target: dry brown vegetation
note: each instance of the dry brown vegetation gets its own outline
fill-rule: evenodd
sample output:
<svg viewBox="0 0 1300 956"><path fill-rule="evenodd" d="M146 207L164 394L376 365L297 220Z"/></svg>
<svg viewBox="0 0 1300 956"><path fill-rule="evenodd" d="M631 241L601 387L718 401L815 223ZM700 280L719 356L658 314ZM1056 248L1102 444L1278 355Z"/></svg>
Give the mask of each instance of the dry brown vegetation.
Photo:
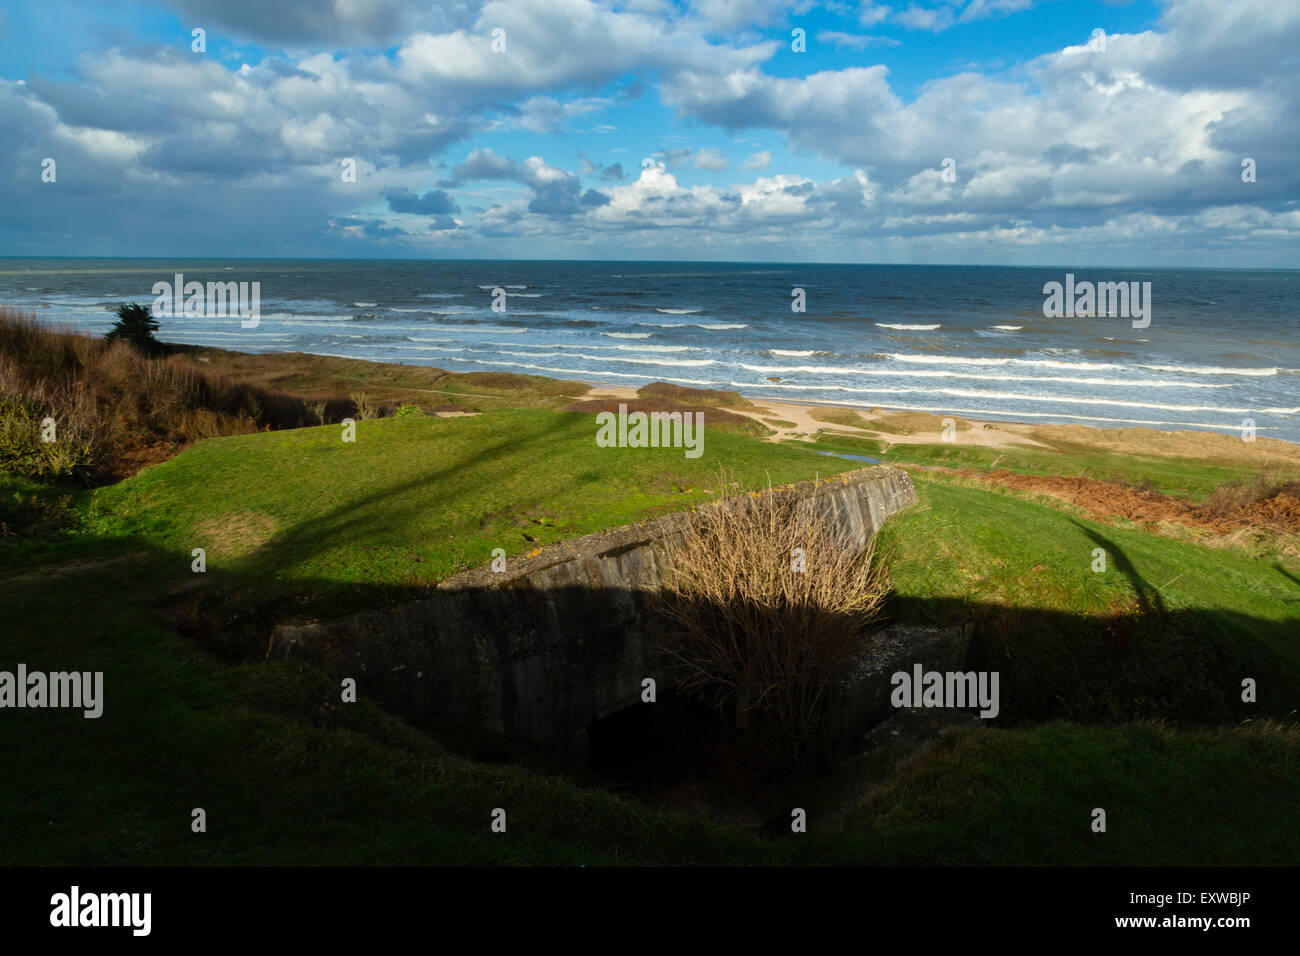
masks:
<svg viewBox="0 0 1300 956"><path fill-rule="evenodd" d="M232 381L266 389L291 393L311 402L363 392L372 401L387 408L405 403L418 404L425 412L487 411L500 408L554 408L585 392L588 387L580 383L505 372L455 373L433 367L376 362L296 352L244 353L216 349L186 347L181 354L195 367L217 373Z"/></svg>
<svg viewBox="0 0 1300 956"><path fill-rule="evenodd" d="M1266 469L1252 479L1224 484L1214 491L1203 504L1197 505L1185 499L1147 488L1077 476L1031 475L1000 470L990 472L963 470L951 472L964 478L1047 495L1067 501L1095 517L1106 519L1118 517L1154 530L1164 523L1178 524L1195 530L1222 535L1245 531L1278 532L1288 535L1300 535L1300 481L1283 480L1274 472Z"/></svg>
<svg viewBox="0 0 1300 956"><path fill-rule="evenodd" d="M28 315L0 307L0 465L13 474L37 478L70 477L94 484L115 480L172 455L199 439L317 423L317 414L299 397L228 380L219 374L196 369L185 357L173 353L150 358L124 343L53 329ZM352 403L341 397L323 403L326 419L350 413Z"/></svg>
<svg viewBox="0 0 1300 956"><path fill-rule="evenodd" d="M858 412L851 409L827 407L813 407L809 413L810 417L816 421L856 428L870 429L873 425Z"/></svg>
<svg viewBox="0 0 1300 956"><path fill-rule="evenodd" d="M846 542L826 519L812 511L793 489L768 489L702 507L680 537L668 535L668 579L655 601L668 623L667 649L682 666L682 688L718 703L730 701L742 726L754 715L754 727L776 758L792 765L804 765L819 754L825 708L836 679L866 648L889 589L888 578L871 538L861 549Z"/></svg>
<svg viewBox="0 0 1300 956"><path fill-rule="evenodd" d="M737 392L730 390L696 388L663 382L654 382L638 388L638 395L644 399L667 399L682 403L723 407L746 408L752 407L752 403Z"/></svg>

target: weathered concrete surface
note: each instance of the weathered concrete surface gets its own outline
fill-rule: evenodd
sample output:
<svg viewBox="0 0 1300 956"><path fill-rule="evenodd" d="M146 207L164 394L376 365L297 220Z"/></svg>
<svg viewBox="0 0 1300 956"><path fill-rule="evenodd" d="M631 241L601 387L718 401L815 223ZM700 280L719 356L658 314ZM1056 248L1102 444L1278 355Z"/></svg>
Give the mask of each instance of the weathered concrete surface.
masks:
<svg viewBox="0 0 1300 956"><path fill-rule="evenodd" d="M361 690L399 711L476 726L545 745L580 759L587 725L639 701L644 677L671 687L671 675L659 651L660 624L645 602L665 574L665 539L677 534L691 515L683 513L557 544L530 558L514 559L503 573L481 568L447 579L430 598L393 608L363 612L332 621L274 628L267 656L305 659L338 677L355 677ZM811 509L828 516L847 541L861 545L894 514L918 502L907 473L886 467L874 467L792 486ZM876 713L875 704L845 707L844 731Z"/></svg>

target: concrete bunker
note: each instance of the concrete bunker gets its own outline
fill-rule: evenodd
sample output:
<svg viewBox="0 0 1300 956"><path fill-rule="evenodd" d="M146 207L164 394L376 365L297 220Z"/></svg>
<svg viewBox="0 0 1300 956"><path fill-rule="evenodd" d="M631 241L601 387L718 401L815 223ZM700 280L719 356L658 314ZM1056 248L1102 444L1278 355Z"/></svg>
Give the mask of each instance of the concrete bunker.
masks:
<svg viewBox="0 0 1300 956"><path fill-rule="evenodd" d="M533 557L514 559L503 573L484 567L450 577L427 599L311 624L276 626L271 637L268 657L305 659L336 677L355 677L362 692L402 714L481 728L549 750L571 767L587 767L594 738L597 748L618 723L601 723L617 714L633 730L645 678L654 678L660 696L673 691L672 668L661 652L662 624L647 605L665 570L665 540L692 518L687 512L551 545ZM888 628L834 696L834 734L849 742L889 715L888 682L891 672L921 661L927 668L962 664L970 638L961 629ZM916 493L906 472L886 467L874 467L790 486L809 507L830 518L847 540L863 543L892 515L917 503Z"/></svg>

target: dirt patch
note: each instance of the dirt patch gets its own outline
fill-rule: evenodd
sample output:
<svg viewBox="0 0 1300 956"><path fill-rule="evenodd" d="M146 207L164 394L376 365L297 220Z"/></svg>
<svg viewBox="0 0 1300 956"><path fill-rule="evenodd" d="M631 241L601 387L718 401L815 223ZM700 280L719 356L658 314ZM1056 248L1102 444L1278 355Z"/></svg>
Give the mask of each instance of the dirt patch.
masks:
<svg viewBox="0 0 1300 956"><path fill-rule="evenodd" d="M242 556L252 552L266 544L276 533L279 524L269 515L246 511L232 513L221 517L204 521L196 529L209 557L215 553L228 558Z"/></svg>
<svg viewBox="0 0 1300 956"><path fill-rule="evenodd" d="M1167 521L1219 534L1228 534L1239 530L1264 528L1300 536L1300 482L1290 482L1250 500L1240 500L1217 506L1195 505L1181 498L1146 489L1083 477L1026 475L1000 470L990 473L962 469L957 475L1014 489L1042 493L1066 501L1101 519L1118 517L1151 528Z"/></svg>

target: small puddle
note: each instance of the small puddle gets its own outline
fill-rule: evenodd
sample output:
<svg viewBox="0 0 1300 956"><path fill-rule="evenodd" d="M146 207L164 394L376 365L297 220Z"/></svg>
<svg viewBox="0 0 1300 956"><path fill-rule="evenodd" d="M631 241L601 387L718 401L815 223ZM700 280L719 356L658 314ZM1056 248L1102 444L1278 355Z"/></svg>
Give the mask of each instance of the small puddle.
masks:
<svg viewBox="0 0 1300 956"><path fill-rule="evenodd" d="M815 453L855 461L873 464L882 464L881 460L871 457L823 451L818 451Z"/></svg>

